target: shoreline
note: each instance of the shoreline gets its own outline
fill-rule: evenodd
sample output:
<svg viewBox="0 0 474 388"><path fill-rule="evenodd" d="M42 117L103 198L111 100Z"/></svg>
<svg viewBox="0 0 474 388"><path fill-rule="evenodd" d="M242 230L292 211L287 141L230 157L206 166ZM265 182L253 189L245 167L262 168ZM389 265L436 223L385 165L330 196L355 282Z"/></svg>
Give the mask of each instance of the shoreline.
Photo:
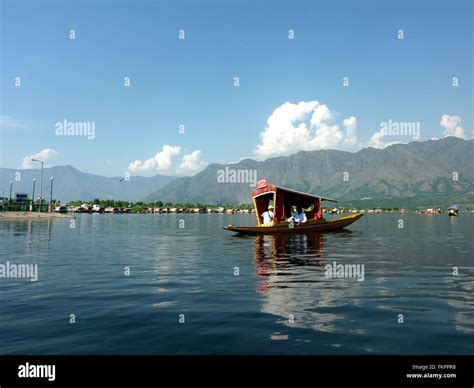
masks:
<svg viewBox="0 0 474 388"><path fill-rule="evenodd" d="M8 211L6 212L0 212L0 220L31 220L54 219L69 219L73 218L73 215L62 214L56 213L48 213L42 212L44 213L32 212L14 212Z"/></svg>
<svg viewBox="0 0 474 388"><path fill-rule="evenodd" d="M89 215L98 214L113 215L117 214L120 215L123 213L75 213L73 214L69 213L65 214L61 213L49 213L45 212L41 213L35 212L16 212L8 211L6 212L0 212L0 221L5 220L39 220L62 219L72 219L79 215L85 214ZM181 213L147 213L143 212L131 213L124 213L122 214L145 215L173 215L177 216L190 215L207 215L211 214L216 215L235 215L239 214L254 215L256 214L252 212L237 212L230 213L191 213L187 212ZM400 213L397 211L369 212L362 210L355 214L366 214L364 215L373 214L377 215L384 214L398 214L402 216L409 214L431 216L440 215L438 216L448 215L448 212L440 213L424 213L416 211L408 211L404 213ZM328 212L323 214L326 216L342 216L352 214L351 212L343 212L332 214ZM474 211L467 211L464 213L469 213Z"/></svg>

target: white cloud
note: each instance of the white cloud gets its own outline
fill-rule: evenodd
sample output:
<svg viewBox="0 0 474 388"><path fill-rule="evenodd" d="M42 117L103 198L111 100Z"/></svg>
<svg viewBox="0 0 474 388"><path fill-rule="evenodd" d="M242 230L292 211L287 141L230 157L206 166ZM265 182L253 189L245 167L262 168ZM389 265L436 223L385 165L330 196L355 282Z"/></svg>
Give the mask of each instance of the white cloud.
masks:
<svg viewBox="0 0 474 388"><path fill-rule="evenodd" d="M354 115L344 119L342 124L343 128L333 123L335 115L331 111L328 106L317 101L303 101L296 104L287 102L275 109L268 119L266 128L260 134L260 141L253 151L253 155L257 160L277 156L287 156L303 150L335 149L352 151L356 151L363 147L370 147L382 149L395 144L406 143L402 141L388 141L387 137L393 136L382 128L371 136L367 143L360 143L357 136L357 119ZM440 125L444 128L443 136L454 136L465 139L465 130L461 125L461 117L453 116L446 114L441 117ZM419 128L416 136L412 134L413 140L417 140L419 136Z"/></svg>
<svg viewBox="0 0 474 388"><path fill-rule="evenodd" d="M39 164L35 164L38 162L34 162L30 159L36 159L41 161L46 162L51 158L60 154L56 151L48 148L49 149L44 149L37 153L23 157L21 165L17 168L22 169L30 169L36 166L39 166Z"/></svg>
<svg viewBox="0 0 474 388"><path fill-rule="evenodd" d="M144 161L136 160L130 163L128 169L131 172L159 172L164 173L169 171L172 165L172 157L178 155L181 151L181 147L177 146L164 145L161 151L155 154L155 156Z"/></svg>
<svg viewBox="0 0 474 388"><path fill-rule="evenodd" d="M357 119L355 116L351 116L343 121L343 124L346 129L346 142L351 145L356 145L359 147L361 146L359 142L358 141L356 132L357 124Z"/></svg>
<svg viewBox="0 0 474 388"><path fill-rule="evenodd" d="M156 154L155 156L144 161L136 160L128 165L128 171L133 172L155 173L168 174L190 174L195 173L205 167L207 163L201 160L201 150L194 150L191 154L187 154L182 157L181 163L177 166L175 159L181 152L181 147L178 146L164 145L161 151Z"/></svg>
<svg viewBox="0 0 474 388"><path fill-rule="evenodd" d="M466 139L465 132L464 128L460 126L461 120L462 119L458 116L445 114L441 116L440 124L444 129L443 134L445 137L450 136L454 136L459 138Z"/></svg>
<svg viewBox="0 0 474 388"><path fill-rule="evenodd" d="M384 129L379 129L381 130L375 133L374 133L367 144L368 147L372 147L378 149L383 149L389 146L402 143L402 142L398 141L386 142L383 139L385 135L384 133Z"/></svg>
<svg viewBox="0 0 474 388"><path fill-rule="evenodd" d="M172 165L172 161L171 158L179 154L181 150L181 147L175 146L164 145L161 152L157 153L154 158L154 160L156 163L156 167L158 171L166 171L170 169Z"/></svg>
<svg viewBox="0 0 474 388"><path fill-rule="evenodd" d="M314 112L311 118L311 126L313 127L317 127L321 125L332 118L332 114L327 106L328 105L318 105L314 110Z"/></svg>
<svg viewBox="0 0 474 388"><path fill-rule="evenodd" d="M303 102L296 104L287 102L276 109L267 120L267 127L260 133L260 142L254 150L254 155L258 160L274 156L286 156L302 150L335 149L349 149L359 146L355 130L356 130L357 119L353 116L343 121L346 131L340 130L339 126L329 124L334 117L328 106L315 101Z"/></svg>
<svg viewBox="0 0 474 388"><path fill-rule="evenodd" d="M189 154L183 156L181 163L177 171L182 174L193 174L201 170L206 167L207 163L201 160L201 150L196 150Z"/></svg>

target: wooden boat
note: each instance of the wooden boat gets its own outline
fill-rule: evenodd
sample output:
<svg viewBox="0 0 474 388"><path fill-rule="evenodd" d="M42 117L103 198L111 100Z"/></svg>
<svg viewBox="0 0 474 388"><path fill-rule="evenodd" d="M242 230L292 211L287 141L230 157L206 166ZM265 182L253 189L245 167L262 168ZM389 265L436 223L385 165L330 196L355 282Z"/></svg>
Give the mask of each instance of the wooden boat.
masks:
<svg viewBox="0 0 474 388"><path fill-rule="evenodd" d="M227 225L224 229L242 234L290 234L313 233L319 233L341 229L351 224L361 218L363 214L353 214L332 220L327 220L323 218L322 201L338 202L336 200L329 198L297 191L274 185L268 185L266 180L264 179L257 183L257 188L252 194L257 223L257 226L241 226ZM288 221L291 216L291 211L293 206L300 207L306 209L305 213L308 221L299 225ZM274 206L273 219L271 224L264 224L261 218L261 214L268 209L268 205L273 201Z"/></svg>
<svg viewBox="0 0 474 388"><path fill-rule="evenodd" d="M273 234L277 233L288 234L312 233L314 232L319 233L341 229L351 224L361 218L363 214L355 214L346 216L333 220L327 220L323 219L319 220L311 220L301 225L290 228L288 221L282 222L272 226L238 227L240 226L227 225L224 229L240 233L241 234Z"/></svg>

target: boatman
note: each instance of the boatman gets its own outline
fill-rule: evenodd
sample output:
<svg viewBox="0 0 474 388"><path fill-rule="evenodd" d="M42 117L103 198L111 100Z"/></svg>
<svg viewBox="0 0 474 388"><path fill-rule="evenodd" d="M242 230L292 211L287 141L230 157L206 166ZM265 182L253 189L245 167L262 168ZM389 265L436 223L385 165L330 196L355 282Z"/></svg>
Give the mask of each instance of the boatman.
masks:
<svg viewBox="0 0 474 388"><path fill-rule="evenodd" d="M300 225L307 222L307 218L306 214L301 210L303 209L299 206L298 206L295 213L293 213L289 220L290 222L292 221L298 225Z"/></svg>
<svg viewBox="0 0 474 388"><path fill-rule="evenodd" d="M267 226L273 225L272 224L274 216L273 211L273 205L269 205L268 208L268 210L266 212L262 213L261 217L263 218L263 224Z"/></svg>

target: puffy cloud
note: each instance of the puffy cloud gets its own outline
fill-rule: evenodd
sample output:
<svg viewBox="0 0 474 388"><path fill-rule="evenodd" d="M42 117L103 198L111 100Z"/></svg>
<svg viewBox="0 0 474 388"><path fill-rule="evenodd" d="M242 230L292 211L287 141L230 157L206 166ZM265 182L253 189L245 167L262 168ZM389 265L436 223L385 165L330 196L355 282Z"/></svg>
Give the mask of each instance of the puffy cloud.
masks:
<svg viewBox="0 0 474 388"><path fill-rule="evenodd" d="M35 167L40 165L36 165L37 162L33 162L32 159L36 159L41 161L46 162L51 158L55 156L59 155L59 153L53 149L47 148L49 149L44 149L34 154L26 156L22 159L22 162L18 169L30 169Z"/></svg>
<svg viewBox="0 0 474 388"><path fill-rule="evenodd" d="M450 136L454 136L459 138L466 139L465 132L464 128L460 126L461 121L460 117L455 115L451 116L447 114L441 116L440 124L444 129L443 134L445 137Z"/></svg>
<svg viewBox="0 0 474 388"><path fill-rule="evenodd" d="M181 163L178 169L178 172L184 174L193 174L201 170L206 167L207 163L201 160L201 150L196 150L189 154L183 156Z"/></svg>
<svg viewBox="0 0 474 388"><path fill-rule="evenodd" d="M386 131L382 128L371 136L368 142L363 144L357 138L357 119L354 115L343 120L342 127L333 123L334 115L328 106L317 101L303 101L296 104L287 102L275 109L268 119L266 128L260 134L260 141L253 151L253 156L257 159L263 159L276 156L287 156L302 150L336 149L354 151L364 147L370 147L382 149L395 144L405 143L403 141L390 141L386 140L394 135ZM454 136L465 139L466 135L459 116L451 116L446 114L441 117L440 125L444 128L443 136ZM412 136L413 140L419 139L419 126L416 132L398 135L400 136Z"/></svg>
<svg viewBox="0 0 474 388"><path fill-rule="evenodd" d="M159 152L155 155L154 160L156 163L156 169L159 171L166 171L170 169L172 165L172 161L171 158L179 154L181 150L181 147L175 146L164 145L161 152Z"/></svg>
<svg viewBox="0 0 474 388"><path fill-rule="evenodd" d="M324 123L332 118L332 114L329 109L326 105L318 105L314 110L314 112L311 118L311 126L316 128L324 124Z"/></svg>
<svg viewBox="0 0 474 388"><path fill-rule="evenodd" d="M161 151L155 154L155 156L144 161L136 160L130 163L128 169L131 172L159 172L164 173L169 171L172 165L172 157L178 155L181 151L181 147L177 146L164 145Z"/></svg>
<svg viewBox="0 0 474 388"><path fill-rule="evenodd" d="M181 153L181 147L178 146L164 145L161 151L156 154L155 156L144 161L136 160L128 165L128 171L134 173L138 172L149 173L174 174L190 174L195 173L205 167L207 163L201 160L201 150L194 150L191 154L187 154L182 157L181 163L177 165L174 159Z"/></svg>
<svg viewBox="0 0 474 388"><path fill-rule="evenodd" d="M332 149L342 148L342 144L344 139L344 134L340 131L338 126L334 125L330 126L325 123L322 123L316 127L315 136L307 141L307 145L303 148L306 150Z"/></svg>
<svg viewBox="0 0 474 388"><path fill-rule="evenodd" d="M378 149L383 149L391 145L403 143L404 142L399 141L395 141L387 142L382 139L386 136L384 132L384 129L379 129L381 130L375 133L374 133L367 144L368 147L372 147Z"/></svg>
<svg viewBox="0 0 474 388"><path fill-rule="evenodd" d="M347 131L342 131L338 125L330 125L330 121L335 117L327 106L316 101L302 102L295 104L287 102L276 109L267 120L267 127L260 133L260 142L254 150L254 155L258 160L274 156L286 156L302 150L335 149L347 149L358 145L357 138L355 131L357 119L353 116L343 121Z"/></svg>
<svg viewBox="0 0 474 388"><path fill-rule="evenodd" d="M355 145L360 145L358 141L356 132L357 124L357 119L355 116L351 116L350 118L344 119L343 124L346 129L346 141L348 144Z"/></svg>
<svg viewBox="0 0 474 388"><path fill-rule="evenodd" d="M318 104L317 102L302 102L294 104L288 102L277 108L267 120L267 127L260 135L261 143L257 145L254 154L261 158L278 155L287 155L300 150L308 139L309 131L305 122L300 122L299 125L295 125L295 122L304 120L310 112L314 110Z"/></svg>
<svg viewBox="0 0 474 388"><path fill-rule="evenodd" d="M344 120L343 123L347 130L352 132L355 131L357 125L357 121L356 117L352 116Z"/></svg>

